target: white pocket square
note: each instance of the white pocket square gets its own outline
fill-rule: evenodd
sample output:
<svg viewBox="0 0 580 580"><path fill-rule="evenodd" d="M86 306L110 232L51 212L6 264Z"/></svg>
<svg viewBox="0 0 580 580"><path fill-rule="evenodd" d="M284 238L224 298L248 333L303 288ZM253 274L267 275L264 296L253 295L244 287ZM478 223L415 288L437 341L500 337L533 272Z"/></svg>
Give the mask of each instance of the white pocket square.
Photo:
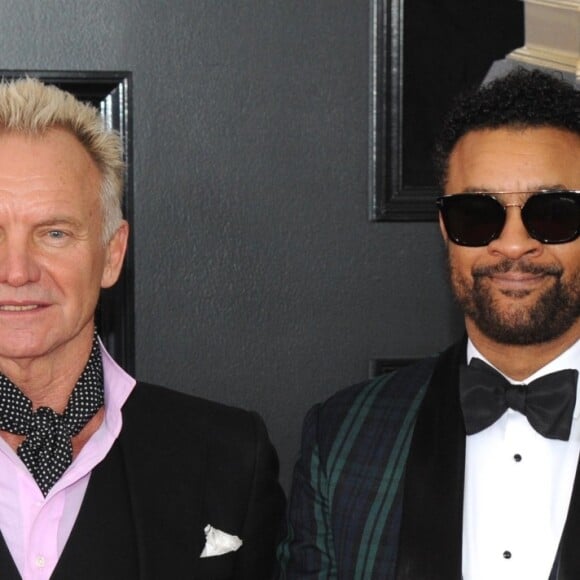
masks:
<svg viewBox="0 0 580 580"><path fill-rule="evenodd" d="M243 542L238 536L229 534L213 527L209 524L203 529L207 540L200 556L201 558L217 556L236 551L242 546Z"/></svg>

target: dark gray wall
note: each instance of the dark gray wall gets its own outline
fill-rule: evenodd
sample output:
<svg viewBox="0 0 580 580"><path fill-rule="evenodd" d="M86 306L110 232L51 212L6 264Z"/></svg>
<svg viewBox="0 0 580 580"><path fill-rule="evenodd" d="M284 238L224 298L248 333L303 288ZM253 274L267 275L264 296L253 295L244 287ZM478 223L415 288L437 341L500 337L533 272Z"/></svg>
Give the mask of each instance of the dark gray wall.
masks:
<svg viewBox="0 0 580 580"><path fill-rule="evenodd" d="M9 69L129 70L133 72L134 125L134 236L136 299L136 369L139 378L258 411L264 416L281 457L283 482L287 483L297 452L300 426L306 409L340 387L366 378L371 357L414 357L437 351L452 340L459 326L452 324L452 305L448 298L438 231L434 223L368 223L367 218L367 183L369 2L335 1L250 0L239 2L208 0L1 0L0 9L1 68Z"/></svg>

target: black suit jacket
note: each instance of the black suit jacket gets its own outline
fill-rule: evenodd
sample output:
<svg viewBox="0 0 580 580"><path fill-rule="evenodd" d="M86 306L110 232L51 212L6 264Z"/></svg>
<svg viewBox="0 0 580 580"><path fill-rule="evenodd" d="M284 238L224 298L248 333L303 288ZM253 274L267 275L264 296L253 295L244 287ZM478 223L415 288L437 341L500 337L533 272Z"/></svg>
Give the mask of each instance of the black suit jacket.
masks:
<svg viewBox="0 0 580 580"><path fill-rule="evenodd" d="M442 354L398 371L340 392L311 411L305 421L301 456L296 466L290 501L288 533L279 550L282 578L289 580L308 578L327 580L340 578L390 580L461 580L463 494L465 454L465 431L459 403L458 379L460 366L465 360L466 344L462 341ZM571 580L580 578L580 551L574 546L580 537L580 480L577 474L567 520L551 580Z"/></svg>
<svg viewBox="0 0 580 580"><path fill-rule="evenodd" d="M260 417L255 414L139 382L123 408L123 426L118 439L108 455L93 471L79 515L52 578L56 580L108 580L223 579L250 580L269 579L272 571L275 546L285 501L277 480L278 468L277 458ZM244 544L236 553L208 558L199 558L205 542L204 528L207 524L240 537ZM0 546L0 578L20 578L4 546Z"/></svg>

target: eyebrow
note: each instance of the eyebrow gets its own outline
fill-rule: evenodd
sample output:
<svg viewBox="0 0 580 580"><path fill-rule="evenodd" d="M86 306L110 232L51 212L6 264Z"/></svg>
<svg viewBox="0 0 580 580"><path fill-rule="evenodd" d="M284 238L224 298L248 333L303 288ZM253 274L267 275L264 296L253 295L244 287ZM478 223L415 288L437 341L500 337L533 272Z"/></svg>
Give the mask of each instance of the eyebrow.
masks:
<svg viewBox="0 0 580 580"><path fill-rule="evenodd" d="M65 216L54 216L35 224L39 227L49 227L53 226L66 225L78 228L82 226L82 222L78 220L71 217Z"/></svg>

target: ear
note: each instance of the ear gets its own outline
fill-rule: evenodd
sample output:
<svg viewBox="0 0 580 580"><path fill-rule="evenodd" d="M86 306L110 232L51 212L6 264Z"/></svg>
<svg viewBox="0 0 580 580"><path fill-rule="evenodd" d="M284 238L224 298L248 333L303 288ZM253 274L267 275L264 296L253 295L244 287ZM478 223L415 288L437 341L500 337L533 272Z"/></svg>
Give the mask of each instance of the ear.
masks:
<svg viewBox="0 0 580 580"><path fill-rule="evenodd" d="M129 225L124 219L121 224L107 245L106 250L106 254L104 268L101 281L101 288L107 288L113 286L118 279L121 271L128 241L129 229Z"/></svg>

